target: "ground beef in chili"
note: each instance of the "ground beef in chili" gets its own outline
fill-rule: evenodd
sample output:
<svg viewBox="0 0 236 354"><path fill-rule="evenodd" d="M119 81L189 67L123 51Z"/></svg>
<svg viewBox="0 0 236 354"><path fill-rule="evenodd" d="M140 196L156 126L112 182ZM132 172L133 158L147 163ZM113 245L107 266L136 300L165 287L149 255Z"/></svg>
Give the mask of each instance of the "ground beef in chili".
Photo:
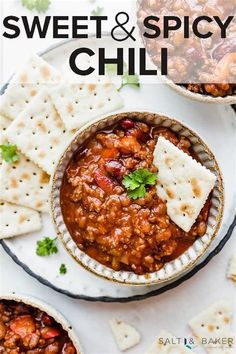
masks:
<svg viewBox="0 0 236 354"><path fill-rule="evenodd" d="M156 186L148 186L146 196L135 200L128 197L127 193L122 184L123 177L131 172L143 167L151 172L157 172L157 168L153 164L153 153L158 136L163 136L184 151L196 158L192 152L190 141L184 137L178 136L169 129L161 127L148 125L144 123L127 118L117 124L107 131L99 131L94 135L75 153L66 170L61 189L61 207L64 219L70 233L79 248L99 262L115 270L131 271L137 274L143 274L153 272L162 268L165 263L179 256L198 238L205 234L210 204L208 200L191 230L187 234L172 222L167 214L166 202L160 199L156 193Z"/></svg>
<svg viewBox="0 0 236 354"><path fill-rule="evenodd" d="M54 321L55 320L47 314L38 309L20 302L5 300L0 300L0 354L79 354L72 343L63 327Z"/></svg>

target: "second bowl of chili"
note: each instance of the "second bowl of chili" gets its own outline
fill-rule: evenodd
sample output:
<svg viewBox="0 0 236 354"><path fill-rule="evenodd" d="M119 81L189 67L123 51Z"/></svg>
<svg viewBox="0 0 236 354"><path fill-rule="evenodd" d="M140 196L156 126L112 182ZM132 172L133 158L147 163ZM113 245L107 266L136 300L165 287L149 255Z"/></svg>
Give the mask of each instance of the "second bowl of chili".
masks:
<svg viewBox="0 0 236 354"><path fill-rule="evenodd" d="M221 222L223 207L223 185L220 171L213 154L197 134L176 120L155 113L143 112L129 112L114 115L94 122L81 129L60 159L52 179L51 200L51 207L53 219L60 237L67 250L83 267L104 278L132 285L144 285L165 282L191 268L204 253L217 233ZM156 192L155 180L158 176L156 167L153 163L153 155L156 142L160 135L213 171L218 176L215 186L190 231L186 233L168 217L166 202L159 197ZM125 176L132 176L133 172L148 175L149 183L134 192L128 193L124 182Z"/></svg>

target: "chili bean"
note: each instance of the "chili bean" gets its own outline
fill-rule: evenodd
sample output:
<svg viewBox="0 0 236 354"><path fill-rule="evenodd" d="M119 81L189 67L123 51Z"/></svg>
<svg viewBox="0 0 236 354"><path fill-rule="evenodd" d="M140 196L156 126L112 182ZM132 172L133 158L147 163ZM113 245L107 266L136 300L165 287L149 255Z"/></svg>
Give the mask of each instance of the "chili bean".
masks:
<svg viewBox="0 0 236 354"><path fill-rule="evenodd" d="M128 130L132 129L133 128L135 124L134 121L133 121L130 119L125 119L123 120L122 120L120 124L123 129Z"/></svg>
<svg viewBox="0 0 236 354"><path fill-rule="evenodd" d="M126 170L124 166L119 162L115 160L111 160L105 163L105 168L108 173L112 176L116 178L117 180L121 180L126 172Z"/></svg>

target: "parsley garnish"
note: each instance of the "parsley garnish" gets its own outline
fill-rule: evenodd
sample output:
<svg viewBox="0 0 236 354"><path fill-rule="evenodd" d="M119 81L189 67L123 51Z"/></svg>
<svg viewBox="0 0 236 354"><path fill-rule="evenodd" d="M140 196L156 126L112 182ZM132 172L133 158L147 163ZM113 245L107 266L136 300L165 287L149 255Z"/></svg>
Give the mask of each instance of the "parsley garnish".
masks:
<svg viewBox="0 0 236 354"><path fill-rule="evenodd" d="M30 10L35 10L39 12L46 12L48 9L50 5L51 1L49 0L21 0L23 6Z"/></svg>
<svg viewBox="0 0 236 354"><path fill-rule="evenodd" d="M151 173L149 170L141 168L125 176L122 182L122 183L127 190L128 196L133 199L136 199L144 197L146 193L146 186L149 185L155 185L157 178L157 174L155 173Z"/></svg>
<svg viewBox="0 0 236 354"><path fill-rule="evenodd" d="M66 274L67 273L67 269L65 265L66 264L61 264L59 271L60 271L60 274Z"/></svg>
<svg viewBox="0 0 236 354"><path fill-rule="evenodd" d="M97 6L97 8L92 11L91 14L93 16L101 16L103 12L104 8Z"/></svg>
<svg viewBox="0 0 236 354"><path fill-rule="evenodd" d="M128 86L132 86L137 88L141 87L140 86L139 76L137 74L133 75L129 75L128 71L127 71L123 74L122 79L121 85L118 89L119 92L123 87Z"/></svg>
<svg viewBox="0 0 236 354"><path fill-rule="evenodd" d="M17 149L16 145L0 145L1 155L2 159L6 161L8 163L13 163L19 160L19 155L17 153Z"/></svg>
<svg viewBox="0 0 236 354"><path fill-rule="evenodd" d="M57 253L58 251L58 247L57 249L56 242L57 238L53 239L48 238L50 237L45 237L43 240L39 241L37 241L37 245L36 254L39 256L48 256L54 253Z"/></svg>

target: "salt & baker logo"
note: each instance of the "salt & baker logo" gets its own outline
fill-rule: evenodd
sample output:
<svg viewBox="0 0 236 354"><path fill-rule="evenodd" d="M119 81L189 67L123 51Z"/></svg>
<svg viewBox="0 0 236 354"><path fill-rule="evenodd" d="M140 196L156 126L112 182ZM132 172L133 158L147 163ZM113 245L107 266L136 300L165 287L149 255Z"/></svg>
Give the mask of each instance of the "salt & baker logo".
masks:
<svg viewBox="0 0 236 354"><path fill-rule="evenodd" d="M183 345L187 348L189 349L193 349L197 347L198 346L193 337L185 338L187 337L181 338L179 337L175 338L171 337L169 338L165 337L167 338L159 338L159 344L164 346L173 345Z"/></svg>

